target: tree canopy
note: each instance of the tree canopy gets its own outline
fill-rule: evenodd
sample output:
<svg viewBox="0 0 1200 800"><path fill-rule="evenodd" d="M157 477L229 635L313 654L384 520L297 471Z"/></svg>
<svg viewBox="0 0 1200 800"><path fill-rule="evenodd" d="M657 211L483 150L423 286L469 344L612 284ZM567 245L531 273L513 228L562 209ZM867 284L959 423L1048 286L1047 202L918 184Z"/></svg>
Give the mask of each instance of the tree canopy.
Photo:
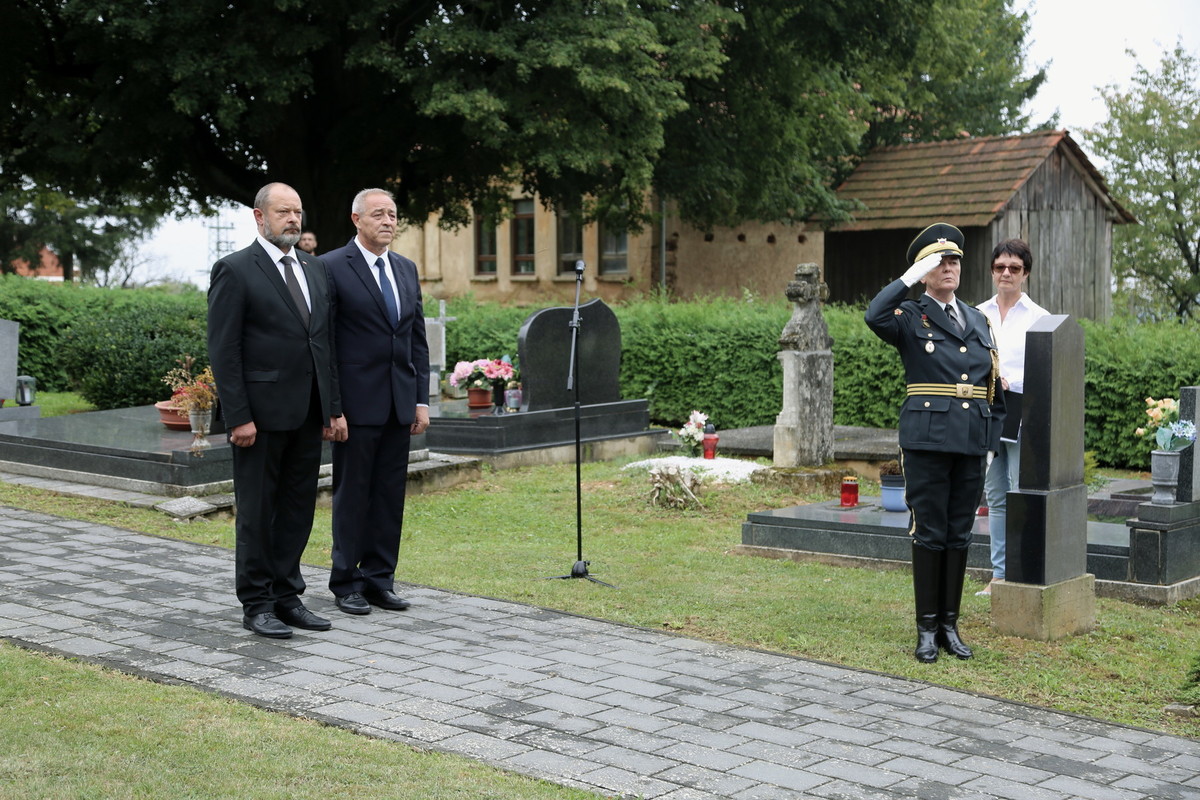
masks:
<svg viewBox="0 0 1200 800"><path fill-rule="evenodd" d="M634 227L649 219L648 191L677 200L685 219L698 225L843 216L832 187L866 146L912 139L1011 132L1027 122L1018 111L1042 77L1023 78L1026 18L1011 11L1012 0L778 0L475 0L457 3L428 0L268 0L167 2L163 0L17 0L0 63L0 92L8 112L0 117L0 176L27 176L62 190L100 199L115 194L204 208L225 200L249 204L259 185L279 179L298 189L320 240L331 246L349 235L349 200L360 187L383 185L395 190L401 215L417 223L436 211L448 225L502 212L515 185L551 204Z"/></svg>
<svg viewBox="0 0 1200 800"><path fill-rule="evenodd" d="M1140 220L1140 225L1120 225L1114 232L1113 273L1129 291L1134 313L1142 316L1176 318L1181 321L1200 317L1200 69L1196 57L1177 45L1153 71L1139 64L1127 90L1112 85L1100 90L1110 117L1093 130L1085 132L1085 139L1106 163L1104 170L1115 198Z"/></svg>

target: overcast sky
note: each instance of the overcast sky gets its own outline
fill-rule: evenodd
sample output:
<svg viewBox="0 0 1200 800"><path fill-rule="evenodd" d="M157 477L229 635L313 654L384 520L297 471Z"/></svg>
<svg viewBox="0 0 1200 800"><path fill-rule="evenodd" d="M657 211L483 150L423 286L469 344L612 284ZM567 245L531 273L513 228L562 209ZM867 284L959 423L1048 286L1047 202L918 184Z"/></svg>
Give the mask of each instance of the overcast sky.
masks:
<svg viewBox="0 0 1200 800"><path fill-rule="evenodd" d="M1138 62L1153 70L1164 52L1172 50L1178 40L1193 54L1200 54L1200 4L1193 0L1016 0L1015 8L1028 10L1032 18L1027 64L1047 67L1049 77L1030 107L1034 123L1042 122L1058 109L1061 123L1082 145L1082 132L1108 116L1096 87L1112 84L1127 86ZM150 263L139 273L140 280L164 275L205 286L212 259L213 234L201 219L165 223L143 250ZM256 233L251 211L247 208L225 210L219 221L234 228L225 234L238 249L248 244ZM321 243L321 253L338 243ZM1125 54L1128 48L1136 52L1137 61Z"/></svg>

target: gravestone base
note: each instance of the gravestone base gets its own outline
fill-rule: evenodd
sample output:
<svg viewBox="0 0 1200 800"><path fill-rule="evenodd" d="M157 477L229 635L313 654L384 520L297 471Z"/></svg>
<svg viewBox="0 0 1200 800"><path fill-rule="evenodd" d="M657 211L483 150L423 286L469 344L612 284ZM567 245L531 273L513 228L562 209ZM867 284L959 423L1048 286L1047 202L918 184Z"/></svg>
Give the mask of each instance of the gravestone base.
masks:
<svg viewBox="0 0 1200 800"><path fill-rule="evenodd" d="M1142 504L1137 507L1137 516L1126 521L1130 531L1130 580L1143 584L1169 585L1200 576L1200 501L1168 505Z"/></svg>
<svg viewBox="0 0 1200 800"><path fill-rule="evenodd" d="M1087 574L1078 577L1047 585L1006 582L993 585L991 600L992 621L999 633L1044 642L1054 641L1093 630L1096 621L1095 598L1095 576Z"/></svg>
<svg viewBox="0 0 1200 800"><path fill-rule="evenodd" d="M1022 488L1007 494L1007 577L1014 581L1032 584L1055 584L1087 573L1087 490L1081 482L1072 486L1042 490Z"/></svg>

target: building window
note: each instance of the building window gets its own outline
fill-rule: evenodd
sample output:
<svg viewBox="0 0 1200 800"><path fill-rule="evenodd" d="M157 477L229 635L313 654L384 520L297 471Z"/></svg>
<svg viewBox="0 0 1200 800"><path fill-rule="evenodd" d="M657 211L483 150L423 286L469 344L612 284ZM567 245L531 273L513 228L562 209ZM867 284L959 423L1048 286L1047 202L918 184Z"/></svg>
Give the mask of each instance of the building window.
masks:
<svg viewBox="0 0 1200 800"><path fill-rule="evenodd" d="M475 271L477 275L495 275L497 271L497 239L495 222L477 217L475 225L476 247L476 266Z"/></svg>
<svg viewBox="0 0 1200 800"><path fill-rule="evenodd" d="M557 215L557 230L558 274L574 274L575 262L583 259L583 226L577 214L571 212L559 211Z"/></svg>
<svg viewBox="0 0 1200 800"><path fill-rule="evenodd" d="M521 199L513 202L513 216L511 228L512 254L512 271L514 275L531 275L535 273L534 236L535 229L534 210L534 199Z"/></svg>
<svg viewBox="0 0 1200 800"><path fill-rule="evenodd" d="M602 224L599 231L600 249L600 261L599 274L603 275L622 274L628 274L628 236L626 230L609 228Z"/></svg>

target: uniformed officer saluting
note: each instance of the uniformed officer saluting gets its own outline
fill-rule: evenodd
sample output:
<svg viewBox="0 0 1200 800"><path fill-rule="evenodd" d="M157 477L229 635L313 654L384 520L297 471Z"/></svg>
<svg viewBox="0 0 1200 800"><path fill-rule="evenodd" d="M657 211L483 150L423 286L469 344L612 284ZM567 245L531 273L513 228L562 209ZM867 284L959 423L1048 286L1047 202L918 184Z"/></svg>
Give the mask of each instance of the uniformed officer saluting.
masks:
<svg viewBox="0 0 1200 800"><path fill-rule="evenodd" d="M900 411L899 434L907 502L911 513L912 565L918 638L915 656L920 662L935 662L940 647L961 659L971 658L973 652L960 639L957 628L967 557L976 510L980 502L989 452L997 451L1003 419L1003 397L999 387L998 356L986 316L954 297L960 282L963 233L952 225L938 222L922 231L908 247L907 262L912 265L903 276L884 287L869 305L864 319L873 332L898 350L906 372L907 395ZM906 299L910 288L919 282L925 285L926 292L916 301Z"/></svg>

